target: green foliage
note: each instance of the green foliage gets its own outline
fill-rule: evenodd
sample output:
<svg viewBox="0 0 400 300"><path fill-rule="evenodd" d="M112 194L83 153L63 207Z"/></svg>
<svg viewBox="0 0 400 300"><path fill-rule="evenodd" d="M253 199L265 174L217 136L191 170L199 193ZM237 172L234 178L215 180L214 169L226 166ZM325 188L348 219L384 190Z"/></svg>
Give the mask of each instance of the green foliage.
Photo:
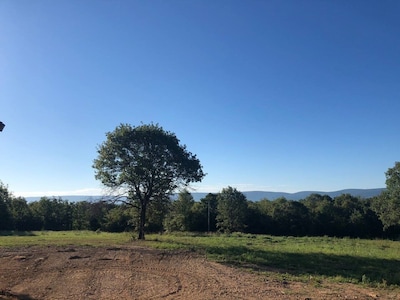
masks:
<svg viewBox="0 0 400 300"><path fill-rule="evenodd" d="M337 235L335 229L335 212L333 199L327 195L311 194L303 200L299 201L308 209L309 215L309 235Z"/></svg>
<svg viewBox="0 0 400 300"><path fill-rule="evenodd" d="M382 227L376 216L372 219L370 213L370 203L365 200L352 196L349 194L343 194L334 198L334 213L333 220L336 225L335 232L339 232L341 236L351 236L370 237L374 230L372 224L376 227Z"/></svg>
<svg viewBox="0 0 400 300"><path fill-rule="evenodd" d="M167 215L171 208L171 198L167 196L156 199L150 202L147 211L146 221L145 228L147 232L162 232L164 229L164 222ZM138 220L137 213L134 219Z"/></svg>
<svg viewBox="0 0 400 300"><path fill-rule="evenodd" d="M192 196L187 190L184 190L179 193L177 200L172 203L171 209L169 214L166 219L165 224L165 229L168 231L192 231L192 222L193 218L192 213L192 209L195 203L195 202Z"/></svg>
<svg viewBox="0 0 400 300"><path fill-rule="evenodd" d="M390 197L398 199L400 198L400 162L395 162L395 166L393 168L389 168L387 172L386 173L386 184L388 192L390 196Z"/></svg>
<svg viewBox="0 0 400 300"><path fill-rule="evenodd" d="M246 232L249 232L259 234L270 232L270 233L275 229L273 224L271 215L268 208L271 207L271 202L265 199L255 202L248 201L248 207L246 225L247 223Z"/></svg>
<svg viewBox="0 0 400 300"><path fill-rule="evenodd" d="M244 194L231 187L223 189L217 196L218 201L217 210L217 227L220 231L227 232L243 231L246 226L245 222L247 217L247 202L246 198Z"/></svg>
<svg viewBox="0 0 400 300"><path fill-rule="evenodd" d="M33 213L38 223L39 221L41 225L41 229L46 230L72 230L72 207L69 202L60 198L54 198L42 197L39 201L33 202L30 206Z"/></svg>
<svg viewBox="0 0 400 300"><path fill-rule="evenodd" d="M249 233L298 236L309 235L318 235L360 237L385 237L398 238L400 227L392 226L383 232L381 222L370 206L376 201L372 199L361 199L347 195L341 195L332 200L320 195L314 195L299 202L287 200L283 198L272 201L265 199L258 202L246 201L246 206L239 211L245 213L240 226L225 230L220 224L220 231L231 232L240 231ZM116 231L137 230L140 211L134 206L124 204L120 205L102 201L98 202L70 202L62 199L42 197L39 201L28 203L22 198L15 198L11 196L6 202L2 202L5 208L1 213L7 213L6 217L0 220L3 225L2 229L23 231L42 230L87 230ZM177 201L172 202L169 197L158 199L149 203L147 220L145 226L147 232L178 231L215 232L217 228L218 200L220 196L211 193L198 202L194 201L191 195L186 191L179 196Z"/></svg>
<svg viewBox="0 0 400 300"><path fill-rule="evenodd" d="M174 202L168 195L152 199L147 206L147 217L144 226L147 232L179 231L214 232L218 229L222 232L238 232L263 234L299 236L323 236L380 238L384 237L399 238L400 225L390 225L384 232L382 222L378 217L376 207L386 207L381 200L382 196L375 199L364 199L346 194L338 196L333 199L325 195L314 194L301 201L293 201L282 198L271 201L264 199L257 202L247 201L243 194L232 188L228 187L218 194L209 194L198 202L194 201L192 195L185 189ZM4 185L0 185L0 217L0 230L26 231L41 230L66 230L137 231L140 226L141 215L140 202L137 198L132 198L126 204L116 204L108 201L90 202L69 202L60 198L50 198L44 197L35 202L27 203L25 199L14 197ZM396 216L395 212L386 216Z"/></svg>
<svg viewBox="0 0 400 300"><path fill-rule="evenodd" d="M21 231L30 230L35 226L34 222L33 215L25 199L23 198L17 197L19 198L13 198L10 203L10 211L12 216L13 222L13 228L16 230Z"/></svg>
<svg viewBox="0 0 400 300"><path fill-rule="evenodd" d="M392 226L400 225L400 162L395 162L395 166L393 168L389 168L387 172L385 173L386 177L386 189L380 196L375 198L373 202L373 208L381 220L385 230Z"/></svg>
<svg viewBox="0 0 400 300"><path fill-rule="evenodd" d="M91 205L89 202L85 201L79 201L81 202L77 202L73 205L72 214L73 221L72 222L72 229L75 230L89 230L90 228L90 209Z"/></svg>
<svg viewBox="0 0 400 300"><path fill-rule="evenodd" d="M198 202L194 203L192 210L192 231L201 232L215 232L216 230L217 203L218 203L216 194L209 193L203 198Z"/></svg>
<svg viewBox="0 0 400 300"><path fill-rule="evenodd" d="M125 206L117 206L108 211L105 216L105 219L103 227L105 231L110 232L119 232L128 231L132 229L132 216L131 212L132 208L128 208Z"/></svg>
<svg viewBox="0 0 400 300"><path fill-rule="evenodd" d="M8 191L8 187L5 185L0 181L0 230L7 230L12 229L12 218L10 210L10 204L12 196L10 192Z"/></svg>
<svg viewBox="0 0 400 300"><path fill-rule="evenodd" d="M193 182L201 181L205 175L199 161L196 156L186 150L186 145L181 145L176 135L155 124L141 125L136 127L126 124L121 124L112 132L107 133L107 139L98 149L98 158L94 160L95 177L108 187L127 197L129 203L133 205L138 204L140 212L139 219L139 239L144 239L144 230L146 222L146 212L148 204L152 201L163 198L167 195L171 195L178 187L184 187Z"/></svg>

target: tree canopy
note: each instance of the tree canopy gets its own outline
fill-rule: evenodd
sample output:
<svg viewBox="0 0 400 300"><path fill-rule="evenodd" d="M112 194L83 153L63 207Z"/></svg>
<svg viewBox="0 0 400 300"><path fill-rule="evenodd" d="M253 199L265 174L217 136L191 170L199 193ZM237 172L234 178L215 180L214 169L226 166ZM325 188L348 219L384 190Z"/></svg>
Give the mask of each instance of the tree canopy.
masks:
<svg viewBox="0 0 400 300"><path fill-rule="evenodd" d="M374 202L374 209L378 215L383 224L385 229L395 225L400 225L400 162L395 162L394 167L387 169L389 170L385 173L386 177L386 191L383 192L380 197L376 198Z"/></svg>
<svg viewBox="0 0 400 300"><path fill-rule="evenodd" d="M195 202L194 198L189 191L185 189L178 194L178 199L173 202L171 207L170 212L165 223L165 226L168 231L191 231L192 229L191 223L193 222L193 216L192 209Z"/></svg>
<svg viewBox="0 0 400 300"><path fill-rule="evenodd" d="M139 239L144 239L144 230L146 219L146 210L150 201L161 199L180 188L186 187L192 182L199 182L205 176L200 163L196 156L187 150L185 145L181 145L175 134L167 131L157 124L144 124L135 127L128 124L121 124L113 131L106 134L107 140L98 147L98 157L94 160L95 178L118 194L126 196L127 202L140 209Z"/></svg>
<svg viewBox="0 0 400 300"><path fill-rule="evenodd" d="M226 232L243 231L245 227L245 222L247 214L247 200L244 194L239 191L236 188L228 187L221 191L217 198L218 200L217 210L218 212L216 219L217 219L217 226L221 231Z"/></svg>

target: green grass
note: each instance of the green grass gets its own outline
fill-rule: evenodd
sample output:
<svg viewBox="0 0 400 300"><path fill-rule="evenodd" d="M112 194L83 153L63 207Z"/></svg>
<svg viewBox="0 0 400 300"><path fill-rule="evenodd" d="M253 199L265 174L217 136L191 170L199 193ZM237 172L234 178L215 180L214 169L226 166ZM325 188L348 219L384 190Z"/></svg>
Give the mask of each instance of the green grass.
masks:
<svg viewBox="0 0 400 300"><path fill-rule="evenodd" d="M400 242L385 240L365 240L359 239L320 237L278 237L262 235L235 234L231 235L209 235L197 236L181 235L148 235L146 244L153 247L168 249L189 249L203 253L209 258L224 263L238 266L259 272L264 272L277 277L307 282L311 280L318 282L324 280L365 284L369 286L384 287L391 285L393 287L400 285Z"/></svg>
<svg viewBox="0 0 400 300"><path fill-rule="evenodd" d="M323 281L356 283L374 287L381 287L400 288L400 242L387 240L374 240L322 237L279 237L263 235L255 235L235 233L230 235L187 234L149 234L141 245L155 248L172 250L183 249L197 252L204 255L208 258L226 264L233 265L270 276L276 279L310 282L317 285ZM76 245L105 246L127 244L132 242L132 233L113 233L82 231L63 231L57 232L43 231L41 232L0 232L0 247L8 247L38 245L42 246L53 245Z"/></svg>
<svg viewBox="0 0 400 300"><path fill-rule="evenodd" d="M43 246L52 245L77 245L100 246L123 244L127 243L132 240L132 235L129 233L111 233L87 231L34 231L30 232L0 232L0 247L30 246L35 245Z"/></svg>

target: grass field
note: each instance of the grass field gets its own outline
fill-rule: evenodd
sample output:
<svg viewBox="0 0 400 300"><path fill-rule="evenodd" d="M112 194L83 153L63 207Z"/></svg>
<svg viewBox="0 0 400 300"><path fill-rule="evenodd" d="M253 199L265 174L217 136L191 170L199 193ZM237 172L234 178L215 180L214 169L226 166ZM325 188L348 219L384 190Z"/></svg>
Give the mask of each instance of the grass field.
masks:
<svg viewBox="0 0 400 300"><path fill-rule="evenodd" d="M281 237L235 233L230 235L203 235L186 233L188 234L149 234L140 245L162 249L183 249L197 252L215 261L248 269L252 271L260 272L284 280L291 280L313 282L317 285L324 280L336 282L347 282L361 284L376 287L383 287L400 288L400 242L387 240L370 240L343 238L319 237ZM110 233L83 231L51 232L46 232L1 233L0 238L0 247L39 245L79 245L102 246L132 243L132 235L128 233Z"/></svg>
<svg viewBox="0 0 400 300"><path fill-rule="evenodd" d="M357 283L378 287L396 286L400 285L400 242L385 240L369 240L342 238L318 237L279 237L263 235L238 234L229 235L193 236L187 235L148 235L146 244L156 248L174 249L179 248L190 249L204 254L209 258L224 263L231 264L259 272L263 272L289 280L308 281L312 280L317 284L322 280Z"/></svg>
<svg viewBox="0 0 400 300"><path fill-rule="evenodd" d="M111 233L87 231L30 231L28 232L0 232L0 247L30 246L35 245L43 246L50 245L78 245L99 246L103 246L121 244L125 244L132 241L132 235L129 233Z"/></svg>

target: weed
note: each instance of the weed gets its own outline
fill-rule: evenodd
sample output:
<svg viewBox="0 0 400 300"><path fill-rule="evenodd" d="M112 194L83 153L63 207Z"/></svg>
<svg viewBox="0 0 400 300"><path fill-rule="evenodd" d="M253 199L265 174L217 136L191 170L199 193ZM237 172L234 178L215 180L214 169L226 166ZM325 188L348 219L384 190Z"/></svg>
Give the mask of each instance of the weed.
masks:
<svg viewBox="0 0 400 300"><path fill-rule="evenodd" d="M363 274L361 279L361 283L364 284L370 284L371 281L370 280L365 274Z"/></svg>

